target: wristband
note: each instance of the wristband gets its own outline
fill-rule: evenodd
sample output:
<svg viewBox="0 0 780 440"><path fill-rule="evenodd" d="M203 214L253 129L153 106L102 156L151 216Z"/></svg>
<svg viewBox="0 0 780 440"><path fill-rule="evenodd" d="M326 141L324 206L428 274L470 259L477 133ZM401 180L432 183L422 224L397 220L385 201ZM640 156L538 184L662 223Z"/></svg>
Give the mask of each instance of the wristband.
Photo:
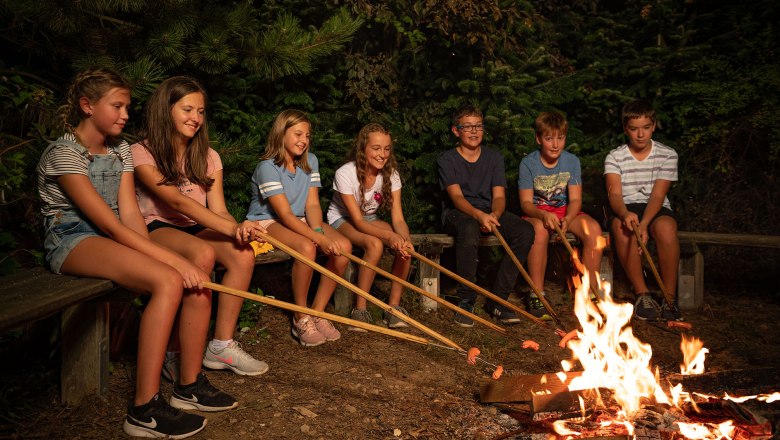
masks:
<svg viewBox="0 0 780 440"><path fill-rule="evenodd" d="M320 227L316 227L318 228L313 228L314 231L321 234L324 234L323 229Z"/></svg>

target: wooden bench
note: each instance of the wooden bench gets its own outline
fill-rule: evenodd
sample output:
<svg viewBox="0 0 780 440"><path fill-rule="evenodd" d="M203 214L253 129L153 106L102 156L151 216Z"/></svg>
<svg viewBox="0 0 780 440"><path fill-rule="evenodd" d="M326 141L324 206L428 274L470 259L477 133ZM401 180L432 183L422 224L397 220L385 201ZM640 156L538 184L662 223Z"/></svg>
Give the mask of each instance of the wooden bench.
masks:
<svg viewBox="0 0 780 440"><path fill-rule="evenodd" d="M780 236L697 232L678 231L678 236L680 243L680 259L678 275L678 298L680 310L696 310L704 304L704 257L700 245L719 245L774 248L780 248Z"/></svg>
<svg viewBox="0 0 780 440"><path fill-rule="evenodd" d="M61 357L61 397L63 404L76 404L83 396L94 393L105 395L108 386L109 343L108 301L104 299L106 294L115 290L114 284L107 280L57 275L44 268L38 267L0 278L0 299L3 303L0 313L0 334L20 326L60 313L62 342Z"/></svg>

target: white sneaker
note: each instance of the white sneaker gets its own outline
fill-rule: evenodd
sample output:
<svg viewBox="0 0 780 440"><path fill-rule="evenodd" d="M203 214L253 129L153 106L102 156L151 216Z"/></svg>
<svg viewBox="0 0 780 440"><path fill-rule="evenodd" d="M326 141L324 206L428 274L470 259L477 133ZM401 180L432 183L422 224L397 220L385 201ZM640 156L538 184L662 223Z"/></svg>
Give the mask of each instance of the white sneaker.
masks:
<svg viewBox="0 0 780 440"><path fill-rule="evenodd" d="M249 375L251 376L260 375L268 371L269 367L267 363L254 358L243 350L237 341L231 341L228 346L219 352L213 351L211 343L207 344L206 351L203 360L203 366L212 369L230 369L240 375Z"/></svg>

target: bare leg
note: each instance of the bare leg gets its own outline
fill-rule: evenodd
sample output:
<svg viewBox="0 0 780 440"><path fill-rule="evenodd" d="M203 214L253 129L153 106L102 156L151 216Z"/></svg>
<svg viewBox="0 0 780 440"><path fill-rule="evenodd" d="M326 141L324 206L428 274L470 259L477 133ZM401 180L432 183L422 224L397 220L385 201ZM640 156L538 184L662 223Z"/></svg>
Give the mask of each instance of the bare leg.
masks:
<svg viewBox="0 0 780 440"><path fill-rule="evenodd" d="M150 257L107 238L93 237L84 240L69 254L62 267L62 272L68 274L109 279L132 290L150 292L151 299L142 316L140 325L137 364L136 390L134 400L135 405L145 404L159 391L160 377L164 355L176 314L182 300L183 282L176 270ZM200 344L201 352L205 344Z"/></svg>
<svg viewBox="0 0 780 440"><path fill-rule="evenodd" d="M316 256L316 245L309 239L292 231L281 224L277 222L268 226L267 230L270 235L293 249L308 259L313 260ZM307 302L308 290L312 279L313 269L296 259L293 263L291 272L292 282L293 298L296 305L307 307ZM295 311L294 315L296 320L301 319L302 314Z"/></svg>
<svg viewBox="0 0 780 440"><path fill-rule="evenodd" d="M581 241L583 245L581 259L589 273L590 280L596 280L600 268L601 258L603 250L600 243L602 231L598 223L591 217L587 215L578 215L569 226L569 230Z"/></svg>
<svg viewBox="0 0 780 440"><path fill-rule="evenodd" d="M549 238L549 232L544 226L541 220L536 218L525 218L533 226L535 235L534 242L529 252L527 260L528 271L533 283L540 291L544 290L545 275L547 260L547 254Z"/></svg>
<svg viewBox="0 0 780 440"><path fill-rule="evenodd" d="M361 232L356 229L349 222L345 222L339 227L338 232L348 239L351 243L360 248L364 249L363 259L367 262L376 266L381 258L384 247L382 241L378 238ZM361 265L358 270L357 287L369 293L377 272ZM356 294L355 303L355 308L363 310L366 309L366 299Z"/></svg>
<svg viewBox="0 0 780 440"><path fill-rule="evenodd" d="M641 257L636 239L632 231L627 230L618 219L612 219L612 237L615 243L615 248L619 259L634 290L634 293L640 294L648 291L643 272L641 262Z"/></svg>
<svg viewBox="0 0 780 440"><path fill-rule="evenodd" d="M676 297L680 251L679 242L677 234L677 223L672 217L666 216L660 216L653 221L650 227L650 231L657 247L661 278L668 292L672 297Z"/></svg>
<svg viewBox="0 0 780 440"><path fill-rule="evenodd" d="M315 297L312 303L312 308L318 311L324 311L337 284L335 281L323 275L320 280ZM342 276L349 261L345 256L329 256L325 267L332 272L340 276ZM339 233L329 225L323 224L323 232L332 239L338 241L343 252L351 253L352 247L350 241L345 237Z"/></svg>

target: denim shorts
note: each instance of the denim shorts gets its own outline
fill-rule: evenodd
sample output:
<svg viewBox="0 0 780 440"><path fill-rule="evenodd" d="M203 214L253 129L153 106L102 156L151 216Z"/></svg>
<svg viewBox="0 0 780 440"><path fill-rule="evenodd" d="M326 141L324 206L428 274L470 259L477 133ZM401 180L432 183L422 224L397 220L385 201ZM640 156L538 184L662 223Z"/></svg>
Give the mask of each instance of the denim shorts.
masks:
<svg viewBox="0 0 780 440"><path fill-rule="evenodd" d="M46 252L46 258L52 271L59 274L61 269L62 265L70 253L83 240L90 237L105 237L91 222L82 219L77 215L69 215L65 213L58 218L56 215L46 219L45 223L47 232L44 244Z"/></svg>
<svg viewBox="0 0 780 440"><path fill-rule="evenodd" d="M348 217L340 217L334 221L331 225L334 229L338 229L344 222L348 221ZM363 216L363 219L368 222L376 221L379 217L375 214L370 214L372 215L367 215Z"/></svg>

